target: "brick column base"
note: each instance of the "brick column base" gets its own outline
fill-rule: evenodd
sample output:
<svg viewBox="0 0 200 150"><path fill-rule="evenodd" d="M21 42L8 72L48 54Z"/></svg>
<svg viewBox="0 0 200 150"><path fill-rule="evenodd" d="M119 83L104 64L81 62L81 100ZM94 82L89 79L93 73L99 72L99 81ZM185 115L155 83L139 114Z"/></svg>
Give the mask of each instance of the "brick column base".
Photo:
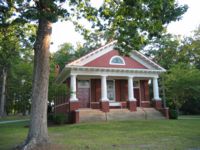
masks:
<svg viewBox="0 0 200 150"><path fill-rule="evenodd" d="M162 101L160 100L155 100L151 101L153 102L153 107L158 110L163 109L162 105Z"/></svg>
<svg viewBox="0 0 200 150"><path fill-rule="evenodd" d="M70 111L74 111L79 109L79 101L70 101L69 104L69 109Z"/></svg>
<svg viewBox="0 0 200 150"><path fill-rule="evenodd" d="M100 104L101 111L105 112L109 112L109 102L107 101L101 101Z"/></svg>
<svg viewBox="0 0 200 150"><path fill-rule="evenodd" d="M137 111L136 102L137 101L127 101L127 106L130 111Z"/></svg>
<svg viewBox="0 0 200 150"><path fill-rule="evenodd" d="M69 104L69 110L70 112L69 113L70 117L69 115L70 123L79 123L79 111L78 111L80 103L79 105L79 101L70 101Z"/></svg>
<svg viewBox="0 0 200 150"><path fill-rule="evenodd" d="M167 118L165 119L169 119L169 108L165 107L167 108L163 108L162 111L163 115Z"/></svg>
<svg viewBox="0 0 200 150"><path fill-rule="evenodd" d="M70 112L70 118L69 116L70 122L71 123L79 123L79 111L77 110L73 111Z"/></svg>

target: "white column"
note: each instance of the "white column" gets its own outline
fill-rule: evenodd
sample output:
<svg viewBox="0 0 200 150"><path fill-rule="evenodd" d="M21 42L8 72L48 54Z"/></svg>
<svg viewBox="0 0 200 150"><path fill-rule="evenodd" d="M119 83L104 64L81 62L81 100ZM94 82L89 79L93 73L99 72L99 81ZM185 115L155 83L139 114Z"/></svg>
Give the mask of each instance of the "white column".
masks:
<svg viewBox="0 0 200 150"><path fill-rule="evenodd" d="M133 82L133 78L134 77L130 76L128 78L128 100L131 101L135 101L136 99L134 97L134 91Z"/></svg>
<svg viewBox="0 0 200 150"><path fill-rule="evenodd" d="M159 96L159 90L158 83L158 79L159 78L155 77L153 79L153 90L154 96L154 100L161 100Z"/></svg>
<svg viewBox="0 0 200 150"><path fill-rule="evenodd" d="M105 75L104 75L102 76L101 77L101 101L108 101L107 94L107 80Z"/></svg>
<svg viewBox="0 0 200 150"><path fill-rule="evenodd" d="M76 96L76 75L71 75L70 82L70 93L71 91L70 97L70 101L78 101L77 97Z"/></svg>

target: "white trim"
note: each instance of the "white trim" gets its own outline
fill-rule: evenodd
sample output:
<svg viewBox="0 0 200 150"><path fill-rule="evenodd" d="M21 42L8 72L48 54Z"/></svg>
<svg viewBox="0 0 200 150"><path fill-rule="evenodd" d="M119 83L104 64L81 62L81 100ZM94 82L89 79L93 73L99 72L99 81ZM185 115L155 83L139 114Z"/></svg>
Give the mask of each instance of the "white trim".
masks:
<svg viewBox="0 0 200 150"><path fill-rule="evenodd" d="M155 77L153 79L153 88L154 100L161 100L161 98L159 96L159 92L158 79L159 78Z"/></svg>
<svg viewBox="0 0 200 150"><path fill-rule="evenodd" d="M130 76L128 78L128 101L136 101L135 97L134 96L134 89L133 82L133 78L134 77Z"/></svg>
<svg viewBox="0 0 200 150"><path fill-rule="evenodd" d="M70 80L70 90L71 92L69 101L71 102L72 101L78 101L76 91L77 93L76 88L76 75L72 74L74 75L71 75Z"/></svg>
<svg viewBox="0 0 200 150"><path fill-rule="evenodd" d="M144 61L143 62L145 61L149 63L150 64L145 63L145 65L151 66L151 65L155 67L160 70L164 71L165 73L166 69L165 69L150 59L140 52L135 50L132 52L134 53L138 56L142 58L143 58ZM133 54L132 56L134 56ZM142 64L143 64L143 63L142 62Z"/></svg>
<svg viewBox="0 0 200 150"><path fill-rule="evenodd" d="M122 107L121 103L120 102L112 101L110 103L109 101L109 106L114 107L118 107L116 106Z"/></svg>
<svg viewBox="0 0 200 150"><path fill-rule="evenodd" d="M114 65L125 65L125 61L124 60L121 56L116 55L112 57L111 58L109 62L109 64ZM115 59L118 58L123 62L121 63L117 63L111 62Z"/></svg>
<svg viewBox="0 0 200 150"><path fill-rule="evenodd" d="M139 63L145 66L146 68L151 69L157 69L151 65L136 55L132 54L135 52L132 52L130 56L130 57Z"/></svg>
<svg viewBox="0 0 200 150"><path fill-rule="evenodd" d="M112 50L113 50L114 46L114 44L118 41L114 40L116 41L113 41L93 51L78 59L70 63L66 64L66 66L71 65L75 65L80 66L84 65L93 60L107 53Z"/></svg>
<svg viewBox="0 0 200 150"><path fill-rule="evenodd" d="M88 76L88 75L93 76L99 76L104 75L120 77L134 76L135 77L147 77L149 78L158 77L158 75L165 71L160 70L156 70L142 69L136 69L118 68L111 68L95 67L91 67L73 66L67 66L67 68L66 66L58 77L57 76L56 83L59 84L60 84L66 80L70 75L70 74L74 74Z"/></svg>
<svg viewBox="0 0 200 150"><path fill-rule="evenodd" d="M109 101L107 95L107 75L101 75L101 101Z"/></svg>
<svg viewBox="0 0 200 150"><path fill-rule="evenodd" d="M83 66L88 63L105 54L115 49L114 48L114 47L117 42L116 40L115 40L91 52L80 58L76 60L71 62L71 63L66 64L66 66ZM137 61L146 67L150 69L159 70L161 70L165 72L166 70L151 60L141 53L137 51L133 50L131 54L131 58ZM121 65L119 64L114 64L117 65Z"/></svg>

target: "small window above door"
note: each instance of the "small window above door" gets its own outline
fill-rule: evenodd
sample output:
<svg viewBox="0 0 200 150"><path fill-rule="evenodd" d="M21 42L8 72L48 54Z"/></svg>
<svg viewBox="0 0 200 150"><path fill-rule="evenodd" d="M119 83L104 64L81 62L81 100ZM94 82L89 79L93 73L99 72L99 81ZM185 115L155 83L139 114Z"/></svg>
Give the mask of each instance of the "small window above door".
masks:
<svg viewBox="0 0 200 150"><path fill-rule="evenodd" d="M78 83L78 88L90 88L90 85L89 80L79 80Z"/></svg>
<svg viewBox="0 0 200 150"><path fill-rule="evenodd" d="M133 87L135 88L139 88L139 80L134 80L133 83Z"/></svg>

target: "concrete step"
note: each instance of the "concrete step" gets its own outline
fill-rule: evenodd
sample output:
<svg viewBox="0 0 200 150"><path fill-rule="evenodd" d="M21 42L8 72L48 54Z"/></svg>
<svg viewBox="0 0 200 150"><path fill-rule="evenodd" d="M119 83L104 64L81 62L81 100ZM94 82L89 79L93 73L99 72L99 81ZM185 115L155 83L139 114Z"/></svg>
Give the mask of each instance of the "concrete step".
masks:
<svg viewBox="0 0 200 150"><path fill-rule="evenodd" d="M130 120L139 119L143 119L145 118L145 114L144 113L141 109L137 109L137 111L133 112L131 112L127 109L121 109L123 110L117 109L119 110L115 109L117 110L112 109L114 110L111 109L110 112L107 113L107 116L108 120Z"/></svg>
<svg viewBox="0 0 200 150"><path fill-rule="evenodd" d="M88 110L90 109L86 110L80 110L79 112L79 116L80 120L78 121L83 122L91 122L102 121L106 121L106 118L105 113L99 110L93 109Z"/></svg>
<svg viewBox="0 0 200 150"><path fill-rule="evenodd" d="M165 119L165 117L161 114L162 113L153 108L143 108L143 109L146 114L147 119Z"/></svg>
<svg viewBox="0 0 200 150"><path fill-rule="evenodd" d="M111 120L135 120L139 119L143 120L148 119L165 119L165 117L158 111L153 108L142 108L138 107L136 112L131 112L127 109L109 109L111 110L107 113L105 113L97 109L80 109L79 112L80 122L91 122Z"/></svg>

